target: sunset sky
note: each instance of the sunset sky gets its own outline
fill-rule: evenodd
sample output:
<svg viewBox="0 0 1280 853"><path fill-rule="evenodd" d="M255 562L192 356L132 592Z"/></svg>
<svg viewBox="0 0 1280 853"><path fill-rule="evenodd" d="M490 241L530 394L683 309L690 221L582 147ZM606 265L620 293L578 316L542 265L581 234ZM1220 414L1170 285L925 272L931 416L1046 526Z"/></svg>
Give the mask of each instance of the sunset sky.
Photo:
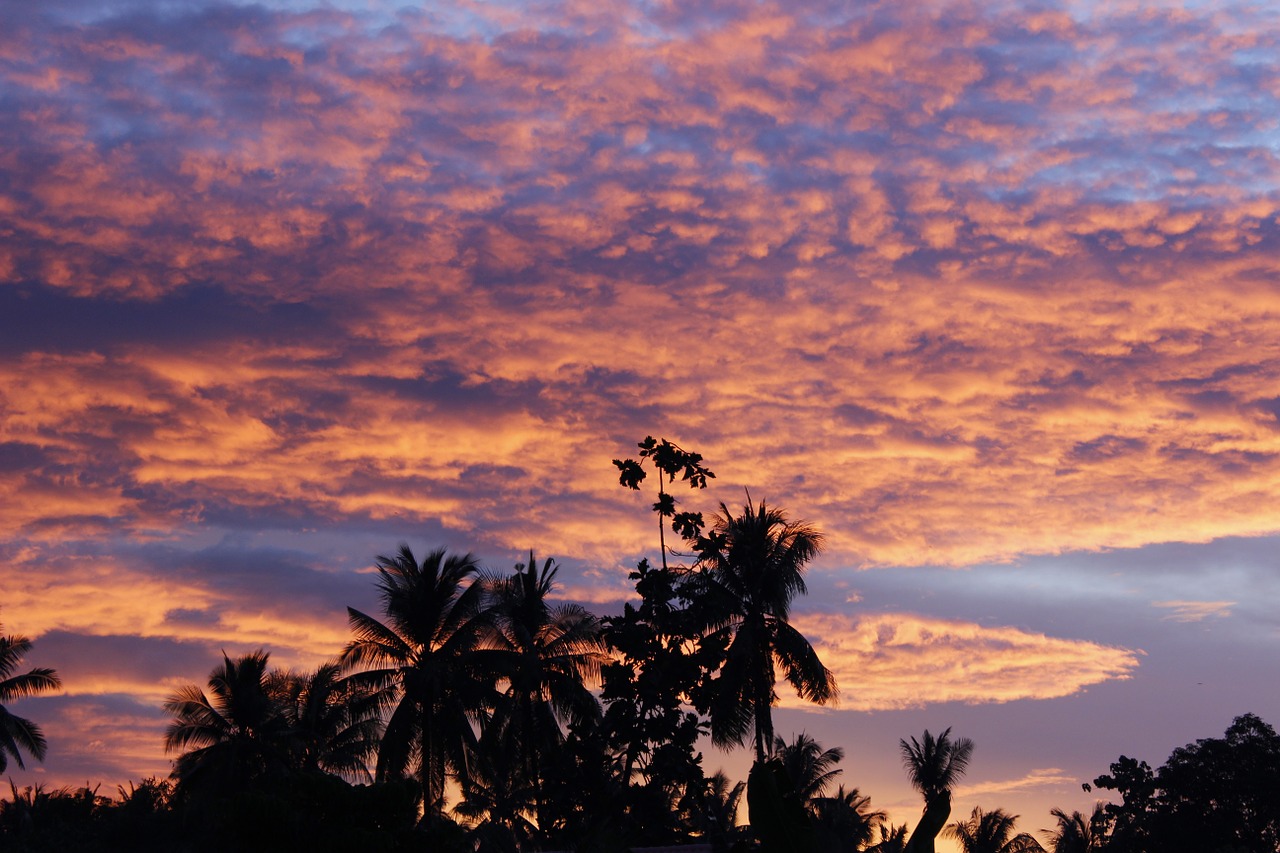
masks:
<svg viewBox="0 0 1280 853"><path fill-rule="evenodd" d="M0 624L36 641L27 665L56 667L66 689L10 707L45 726L49 758L10 775L19 784L117 784L167 772L161 703L180 683L202 683L220 656L266 648L278 665L314 666L347 641L345 606L377 611L370 566L376 553L449 546L506 570L531 548L562 563L563 594L603 614L620 611L635 561L658 553L649 494L621 490L611 462L649 433L701 452L718 476L706 492L677 491L688 510L762 499L820 527L828 541L794 617L840 680L839 707L807 711L789 695L775 725L847 749L843 780L914 826L920 807L898 764L897 739L949 726L978 745L954 814L1003 806L1030 832L1052 825L1049 807L1088 810L1094 799L1079 788L1123 753L1161 764L1174 746L1217 735L1246 711L1280 726L1280 15L1273 3L903 2L776 3L751 0L396 3L346 0L45 0L0 7ZM750 755L707 750L706 765L744 779Z"/></svg>

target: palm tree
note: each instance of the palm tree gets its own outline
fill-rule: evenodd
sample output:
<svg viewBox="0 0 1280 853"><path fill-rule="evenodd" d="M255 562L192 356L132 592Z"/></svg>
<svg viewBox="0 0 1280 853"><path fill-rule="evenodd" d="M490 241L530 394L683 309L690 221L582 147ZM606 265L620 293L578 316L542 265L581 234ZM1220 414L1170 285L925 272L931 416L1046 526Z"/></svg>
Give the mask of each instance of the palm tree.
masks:
<svg viewBox="0 0 1280 853"><path fill-rule="evenodd" d="M790 777L797 795L804 801L809 803L822 796L827 787L842 771L835 766L844 758L844 750L840 747L825 749L813 738L803 732L795 736L791 744L787 744L781 737L776 737L773 743L772 757L778 758Z"/></svg>
<svg viewBox="0 0 1280 853"><path fill-rule="evenodd" d="M579 605L568 603L553 605L549 600L559 568L549 557L540 569L531 550L528 563L517 564L514 574L505 579L490 579L493 621L497 629L492 641L507 688L490 724L512 755L519 757L518 768L536 790L540 790L541 758L564 743L562 723L580 724L600 717L600 706L587 684L598 682L601 668L608 659L597 618Z"/></svg>
<svg viewBox="0 0 1280 853"><path fill-rule="evenodd" d="M1043 849L1033 836L1026 833L1013 834L1017 815L1009 815L1000 809L984 813L980 807L975 807L968 821L957 821L946 828L947 836L956 840L964 853L1043 853Z"/></svg>
<svg viewBox="0 0 1280 853"><path fill-rule="evenodd" d="M1051 814L1057 819L1058 825L1056 830L1041 830L1050 845L1049 850L1053 853L1094 853L1103 849L1105 835L1096 829L1103 825L1106 819L1105 803L1097 803L1090 818L1086 819L1082 813L1075 811L1069 816L1060 808L1051 809Z"/></svg>
<svg viewBox="0 0 1280 853"><path fill-rule="evenodd" d="M24 750L37 760L43 760L46 753L47 743L39 726L30 720L16 715L7 710L5 703L56 689L62 684L54 669L36 668L24 674L13 674L31 647L31 642L27 637L18 635L0 636L0 772L5 771L11 756L21 770L25 768L20 750Z"/></svg>
<svg viewBox="0 0 1280 853"><path fill-rule="evenodd" d="M755 508L749 497L740 516L733 516L723 502L700 558L701 571L696 575L707 633L703 644L724 648L724 660L710 693L709 707L713 742L719 746L741 744L753 728L757 762L763 762L774 735L770 708L777 702L775 662L801 697L822 705L838 695L835 680L804 636L787 622L793 596L805 593L804 568L820 551L823 536L807 523L789 520L783 511L767 507L763 501Z"/></svg>
<svg viewBox="0 0 1280 853"><path fill-rule="evenodd" d="M706 779L695 820L695 827L716 851L729 850L742 833L738 828L737 819L740 803L746 787L743 781L732 785L729 776L718 770L714 775Z"/></svg>
<svg viewBox="0 0 1280 853"><path fill-rule="evenodd" d="M865 847L866 853L905 853L907 842L907 824L895 825L885 822L879 823L878 838L875 843Z"/></svg>
<svg viewBox="0 0 1280 853"><path fill-rule="evenodd" d="M883 811L870 811L870 797L861 795L857 788L846 791L842 784L833 797L820 796L809 801L821 849L849 853L867 849L871 844L878 827L883 841L886 815Z"/></svg>
<svg viewBox="0 0 1280 853"><path fill-rule="evenodd" d="M479 842L478 849L498 853L515 853L534 836L539 828L529 819L535 816L536 794L534 783L517 768L521 755L508 749L506 744L493 735L496 730L492 729L481 738L465 775L460 780L462 799L453 811L468 824L473 839Z"/></svg>
<svg viewBox="0 0 1280 853"><path fill-rule="evenodd" d="M209 695L194 685L183 686L165 702L164 708L175 717L165 734L165 751L186 750L178 757L172 774L180 791L230 792L253 784L267 777L280 777L287 773L290 763L291 731L289 722L269 688L268 654L260 649L233 660L224 653L222 665L212 671L208 680Z"/></svg>
<svg viewBox="0 0 1280 853"><path fill-rule="evenodd" d="M415 768L421 785L424 820L443 813L447 773L465 767L467 750L477 742L473 723L479 723L493 702L493 680L483 652L493 630L484 608L484 585L472 582L480 569L472 555L450 555L442 548L428 553L420 564L406 544L394 557L377 557L378 586L386 616L386 623L348 607L349 622L355 636L343 650L340 661L345 668L369 667L352 677L355 684L376 691L390 711L380 744L375 772L378 780L403 777Z"/></svg>
<svg viewBox="0 0 1280 853"><path fill-rule="evenodd" d="M951 790L966 770L974 748L973 742L966 737L953 741L949 738L951 729L947 728L936 738L926 729L920 742L911 736L910 742L900 739L901 756L911 783L923 796L925 803L924 814L907 844L907 850L913 853L933 853L937 836L945 824L951 809Z"/></svg>
<svg viewBox="0 0 1280 853"><path fill-rule="evenodd" d="M373 779L366 762L376 751L382 727L379 695L342 676L339 663L329 662L308 673L276 672L269 677L268 691L280 705L290 727L298 770L331 773L354 781L367 782Z"/></svg>

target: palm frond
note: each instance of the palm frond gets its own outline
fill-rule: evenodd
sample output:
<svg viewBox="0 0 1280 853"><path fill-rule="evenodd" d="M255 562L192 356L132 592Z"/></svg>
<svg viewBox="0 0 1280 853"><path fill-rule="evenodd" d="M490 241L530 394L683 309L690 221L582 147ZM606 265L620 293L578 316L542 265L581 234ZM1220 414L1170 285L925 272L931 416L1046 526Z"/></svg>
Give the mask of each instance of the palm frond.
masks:
<svg viewBox="0 0 1280 853"><path fill-rule="evenodd" d="M39 726L30 720L13 714L0 705L0 758L6 752L13 756L19 768L25 768L20 750L24 750L37 760L43 760L46 753L47 743Z"/></svg>
<svg viewBox="0 0 1280 853"><path fill-rule="evenodd" d="M10 677L0 682L0 701L10 701L33 696L60 688L62 683L54 670L46 668L35 668L24 674Z"/></svg>
<svg viewBox="0 0 1280 853"><path fill-rule="evenodd" d="M785 676L801 698L819 705L824 705L838 697L838 687L833 673L823 664L807 639L796 629L788 623L776 619L772 624L774 656L781 665Z"/></svg>

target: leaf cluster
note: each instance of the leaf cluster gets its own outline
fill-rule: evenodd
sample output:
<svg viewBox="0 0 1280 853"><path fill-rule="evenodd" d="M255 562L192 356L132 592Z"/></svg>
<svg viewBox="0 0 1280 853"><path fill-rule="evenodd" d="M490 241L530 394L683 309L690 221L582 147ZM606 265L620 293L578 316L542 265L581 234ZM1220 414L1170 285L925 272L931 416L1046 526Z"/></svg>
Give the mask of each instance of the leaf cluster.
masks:
<svg viewBox="0 0 1280 853"><path fill-rule="evenodd" d="M1277 853L1280 849L1280 738L1272 727L1251 713L1236 718L1221 738L1202 739L1174 750L1165 764L1153 771L1147 763L1123 755L1110 766L1110 772L1096 778L1091 786L1120 793L1122 800L1105 806L1105 850L1126 853L1157 850L1169 853L1230 851L1234 853Z"/></svg>

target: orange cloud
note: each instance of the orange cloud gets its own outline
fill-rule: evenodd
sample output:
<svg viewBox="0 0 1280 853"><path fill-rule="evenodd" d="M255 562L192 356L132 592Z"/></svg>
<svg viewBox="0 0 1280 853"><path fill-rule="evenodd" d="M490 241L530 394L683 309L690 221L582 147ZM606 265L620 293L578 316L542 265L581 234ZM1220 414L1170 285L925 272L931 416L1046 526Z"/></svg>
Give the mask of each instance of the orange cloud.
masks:
<svg viewBox="0 0 1280 853"><path fill-rule="evenodd" d="M881 613L857 617L805 614L792 619L842 685L839 708L867 711L913 708L940 702L986 703L1066 697L1104 681L1128 679L1142 653L1086 641L1056 638L1011 627L987 627L978 624L896 613ZM778 690L786 707L807 707L783 686Z"/></svg>
<svg viewBox="0 0 1280 853"><path fill-rule="evenodd" d="M1180 622L1200 622L1210 618L1224 618L1230 615L1237 602L1233 601L1196 601L1172 600L1153 602L1156 607L1168 609L1172 611L1163 619Z"/></svg>
<svg viewBox="0 0 1280 853"><path fill-rule="evenodd" d="M1276 38L1270 30L1170 14L1113 13L1082 22L1059 13L992 16L952 6L868 10L869 19L821 23L763 7L662 32L616 24L591 36L540 31L538 10L486 24L521 28L492 40L419 22L375 32L338 10L316 19L266 15L270 25L177 44L141 33L63 31L56 42L37 38L38 16L22 26L58 80L17 65L7 73L18 98L4 137L1 268L80 317L63 335L35 335L2 360L4 419L0 439L41 464L0 473L4 530L36 539L77 523L137 530L191 523L208 504L305 506L310 513L433 521L518 548L535 535L572 555L614 560L645 542L643 517L613 485L606 461L648 431L676 436L717 464L721 499L746 486L811 518L830 532L832 565L969 564L1034 553L1273 533L1276 488L1274 202L1263 148L1246 143L1265 116L1238 113L1239 147L1214 147L1240 81L1233 57ZM124 338L84 315L88 305L136 318ZM119 114L87 108L95 80L132 108ZM575 516L550 510L550 494L568 487ZM302 62L293 31L328 46ZM261 71L259 83L236 82L230 58ZM1138 23L1169 38L1123 39ZM1170 98L1152 107L1138 80Z"/></svg>

